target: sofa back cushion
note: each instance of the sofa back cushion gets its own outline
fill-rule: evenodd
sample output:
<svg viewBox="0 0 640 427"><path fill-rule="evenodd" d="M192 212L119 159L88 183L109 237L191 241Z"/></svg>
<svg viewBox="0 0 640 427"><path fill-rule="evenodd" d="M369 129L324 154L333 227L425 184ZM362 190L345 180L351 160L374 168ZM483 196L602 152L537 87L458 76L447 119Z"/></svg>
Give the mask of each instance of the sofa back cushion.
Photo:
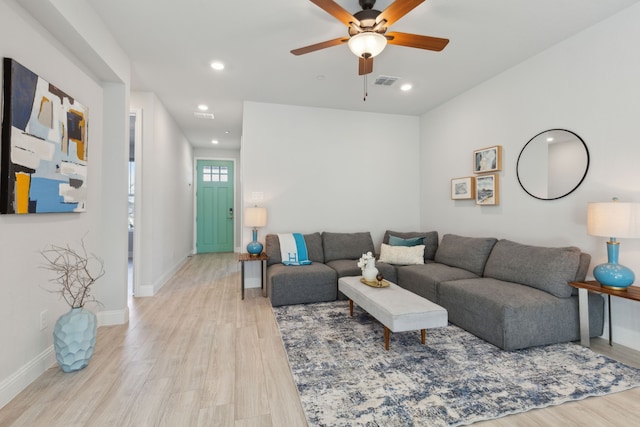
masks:
<svg viewBox="0 0 640 427"><path fill-rule="evenodd" d="M424 261L430 261L434 259L436 251L438 247L438 235L437 231L425 232L399 232L387 230L383 239L383 243L390 244L391 236L403 239L409 239L424 238L421 244L425 244L424 257Z"/></svg>
<svg viewBox="0 0 640 427"><path fill-rule="evenodd" d="M322 239L320 233L313 233L309 234L305 234L304 237L305 243L307 247L308 257L312 262L324 263L324 257L322 243ZM276 234L267 234L265 238L265 252L269 257L267 265L277 264L282 262L280 245L278 235Z"/></svg>
<svg viewBox="0 0 640 427"><path fill-rule="evenodd" d="M571 297L573 288L569 286L568 282L575 280L581 264L581 253L578 247L562 247L554 248L524 245L507 240L500 240L494 247L485 267L484 276L506 281L519 283L545 291L558 297Z"/></svg>
<svg viewBox="0 0 640 427"><path fill-rule="evenodd" d="M355 260L360 258L365 253L370 252L374 253L374 247L372 238L370 232L344 233L322 232L322 243L324 250L324 257L326 262L339 259L351 259Z"/></svg>
<svg viewBox="0 0 640 427"><path fill-rule="evenodd" d="M495 238L470 237L466 237L450 234L445 234L442 239L439 245L434 258L435 261L449 266L461 268L469 271L479 276L482 276L488 257L497 241Z"/></svg>

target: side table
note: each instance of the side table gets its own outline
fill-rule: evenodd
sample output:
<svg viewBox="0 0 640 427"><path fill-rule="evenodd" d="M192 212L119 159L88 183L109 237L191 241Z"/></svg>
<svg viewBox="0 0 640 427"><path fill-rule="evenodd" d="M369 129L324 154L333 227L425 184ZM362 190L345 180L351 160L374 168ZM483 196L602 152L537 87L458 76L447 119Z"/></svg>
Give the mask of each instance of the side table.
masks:
<svg viewBox="0 0 640 427"><path fill-rule="evenodd" d="M586 281L582 282L570 282L569 285L578 289L579 298L580 333L582 346L589 347L590 345L588 303L588 291L596 292L607 295L608 303L609 344L612 345L611 303L611 296L638 301L640 301L640 287L636 286L630 286L625 290L616 290L603 287L596 281Z"/></svg>
<svg viewBox="0 0 640 427"><path fill-rule="evenodd" d="M266 281L266 263L269 258L264 252L258 255L252 255L248 253L240 253L238 256L238 260L241 264L241 298L244 299L245 287L245 263L249 261L260 261L261 271L260 279L261 281L261 289L264 289L264 284Z"/></svg>

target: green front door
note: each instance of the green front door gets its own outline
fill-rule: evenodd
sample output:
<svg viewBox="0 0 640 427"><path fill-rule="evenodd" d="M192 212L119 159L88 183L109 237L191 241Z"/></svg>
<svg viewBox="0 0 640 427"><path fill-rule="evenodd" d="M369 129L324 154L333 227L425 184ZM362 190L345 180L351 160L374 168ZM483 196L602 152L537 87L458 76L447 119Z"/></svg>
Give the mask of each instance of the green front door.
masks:
<svg viewBox="0 0 640 427"><path fill-rule="evenodd" d="M207 160L197 160L197 216L196 220L197 228L197 233L196 249L197 253L218 252L233 252L234 248L234 214L233 210L234 202L233 161Z"/></svg>

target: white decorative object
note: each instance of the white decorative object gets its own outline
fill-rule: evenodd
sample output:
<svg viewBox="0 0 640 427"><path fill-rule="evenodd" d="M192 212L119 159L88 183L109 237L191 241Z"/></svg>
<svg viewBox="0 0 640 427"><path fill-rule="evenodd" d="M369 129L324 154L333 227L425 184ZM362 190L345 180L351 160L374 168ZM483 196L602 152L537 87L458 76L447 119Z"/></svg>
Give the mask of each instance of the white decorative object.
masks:
<svg viewBox="0 0 640 427"><path fill-rule="evenodd" d="M361 258L358 261L357 266L362 270L362 275L366 281L375 281L378 273L377 267L376 269L375 265L375 258L371 252L367 252L366 254L362 254Z"/></svg>
<svg viewBox="0 0 640 427"><path fill-rule="evenodd" d="M375 258L369 258L366 263L366 265L363 271L363 276L366 281L371 282L376 280L376 277L378 273L378 269L375 266Z"/></svg>

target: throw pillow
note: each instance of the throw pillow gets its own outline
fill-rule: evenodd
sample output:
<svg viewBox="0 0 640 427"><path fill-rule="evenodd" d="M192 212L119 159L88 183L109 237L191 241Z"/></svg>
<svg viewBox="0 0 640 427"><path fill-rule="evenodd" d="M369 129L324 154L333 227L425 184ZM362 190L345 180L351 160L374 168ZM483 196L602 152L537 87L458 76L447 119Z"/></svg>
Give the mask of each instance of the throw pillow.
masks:
<svg viewBox="0 0 640 427"><path fill-rule="evenodd" d="M394 246L411 246L424 245L424 241L425 237L403 238L391 235L389 237L389 245Z"/></svg>
<svg viewBox="0 0 640 427"><path fill-rule="evenodd" d="M381 251L379 261L391 264L407 265L416 264L424 264L424 253L425 245L407 246L393 246L382 243L381 246Z"/></svg>

